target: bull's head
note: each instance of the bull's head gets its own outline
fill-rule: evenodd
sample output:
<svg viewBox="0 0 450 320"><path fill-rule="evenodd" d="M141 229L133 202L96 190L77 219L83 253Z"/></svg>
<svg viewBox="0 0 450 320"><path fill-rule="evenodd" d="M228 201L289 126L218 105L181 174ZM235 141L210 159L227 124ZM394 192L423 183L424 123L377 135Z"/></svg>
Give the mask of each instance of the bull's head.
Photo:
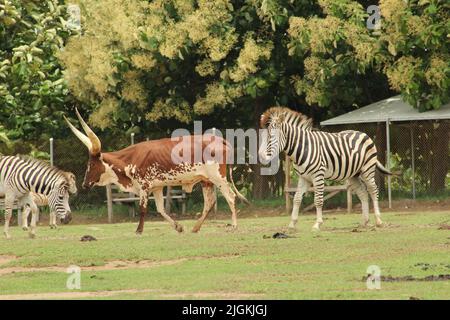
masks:
<svg viewBox="0 0 450 320"><path fill-rule="evenodd" d="M91 188L94 186L104 186L113 182L108 179L111 175L109 174L111 170L110 166L104 162L101 150L101 142L94 132L92 131L76 109L76 114L84 131L85 131L86 135L73 126L66 117L64 117L69 126L72 131L78 138L88 148L89 154L89 160L83 183L83 188Z"/></svg>

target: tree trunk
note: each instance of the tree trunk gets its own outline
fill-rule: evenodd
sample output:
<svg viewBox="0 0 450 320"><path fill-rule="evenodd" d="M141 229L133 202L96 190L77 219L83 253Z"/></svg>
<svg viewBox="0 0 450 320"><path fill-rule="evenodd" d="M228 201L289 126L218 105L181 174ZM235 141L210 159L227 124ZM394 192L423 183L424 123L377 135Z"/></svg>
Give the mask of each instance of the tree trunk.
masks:
<svg viewBox="0 0 450 320"><path fill-rule="evenodd" d="M449 126L445 121L441 121L438 125L435 125L435 129L433 131L432 150L430 180L430 191L433 193L438 193L446 188L445 182L449 167Z"/></svg>
<svg viewBox="0 0 450 320"><path fill-rule="evenodd" d="M385 166L386 160L386 151L387 147L386 142L386 124L382 122L377 123L376 138L375 142L377 150L377 157L380 162ZM375 178L376 179L376 183L379 189L380 194L386 192L385 181L385 176L377 170Z"/></svg>
<svg viewBox="0 0 450 320"><path fill-rule="evenodd" d="M252 165L252 169L253 173L252 178L252 194L254 199L263 199L267 197L270 193L268 180L269 180L267 176L261 175L261 164L259 163ZM258 130L259 126L260 115L264 112L263 98L259 97L255 100L254 121L254 128Z"/></svg>

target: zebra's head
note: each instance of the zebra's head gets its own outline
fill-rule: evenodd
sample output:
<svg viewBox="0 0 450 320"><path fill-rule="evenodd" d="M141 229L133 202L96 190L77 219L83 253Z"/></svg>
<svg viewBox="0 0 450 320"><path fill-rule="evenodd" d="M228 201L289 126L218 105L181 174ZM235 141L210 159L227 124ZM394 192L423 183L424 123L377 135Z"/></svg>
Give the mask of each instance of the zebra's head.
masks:
<svg viewBox="0 0 450 320"><path fill-rule="evenodd" d="M48 196L48 204L52 212L56 213L56 216L60 219L62 223L67 224L72 220L71 210L69 204L69 193L71 189L70 183L63 173L60 177L56 182L54 186L50 192Z"/></svg>
<svg viewBox="0 0 450 320"><path fill-rule="evenodd" d="M283 134L285 121L285 114L282 112L269 112L275 108L271 108L261 116L260 124L261 128L266 129L263 133L261 145L259 150L259 154L261 161L268 162L274 159L284 149L286 142Z"/></svg>

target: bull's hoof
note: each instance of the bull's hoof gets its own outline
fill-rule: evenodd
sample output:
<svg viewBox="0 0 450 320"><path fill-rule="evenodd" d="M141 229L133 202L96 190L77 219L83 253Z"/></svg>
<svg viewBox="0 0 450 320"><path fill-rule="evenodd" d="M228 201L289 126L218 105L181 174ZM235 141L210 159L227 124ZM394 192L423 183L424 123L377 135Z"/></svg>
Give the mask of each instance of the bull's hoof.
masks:
<svg viewBox="0 0 450 320"><path fill-rule="evenodd" d="M312 231L315 232L319 232L320 230L320 225L316 224L312 227Z"/></svg>
<svg viewBox="0 0 450 320"><path fill-rule="evenodd" d="M7 239L11 239L11 237L9 233L4 232L5 238Z"/></svg>
<svg viewBox="0 0 450 320"><path fill-rule="evenodd" d="M37 235L33 233L29 233L29 238L34 239L36 236Z"/></svg>
<svg viewBox="0 0 450 320"><path fill-rule="evenodd" d="M27 231L30 229L26 226L23 226L22 229L23 231Z"/></svg>
<svg viewBox="0 0 450 320"><path fill-rule="evenodd" d="M191 232L194 233L198 233L200 229L201 228L194 227Z"/></svg>
<svg viewBox="0 0 450 320"><path fill-rule="evenodd" d="M180 233L182 233L184 230L183 226L177 223L175 223L175 230Z"/></svg>
<svg viewBox="0 0 450 320"><path fill-rule="evenodd" d="M379 227L383 227L384 225L384 223L380 220L376 222L376 226Z"/></svg>
<svg viewBox="0 0 450 320"><path fill-rule="evenodd" d="M142 235L143 231L141 230L137 230L136 229L135 234L139 236Z"/></svg>

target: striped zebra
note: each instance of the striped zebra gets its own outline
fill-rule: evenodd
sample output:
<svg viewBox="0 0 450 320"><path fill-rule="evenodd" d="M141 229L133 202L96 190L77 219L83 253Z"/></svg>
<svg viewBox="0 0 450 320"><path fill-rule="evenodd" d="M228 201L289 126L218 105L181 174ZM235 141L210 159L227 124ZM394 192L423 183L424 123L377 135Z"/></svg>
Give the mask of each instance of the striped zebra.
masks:
<svg viewBox="0 0 450 320"><path fill-rule="evenodd" d="M48 196L43 195L38 193L32 192L31 194L34 202L38 208L41 207L48 206L49 204L48 200ZM67 179L69 183L69 187L68 189L69 193L74 194L77 192L76 182L76 178L74 174L70 172L63 172ZM22 217L22 227L24 230L28 230L28 217L31 212L31 208L29 205L25 205L24 211ZM54 211L50 211L49 216L49 225L51 229L57 229L57 224L56 214Z"/></svg>
<svg viewBox="0 0 450 320"><path fill-rule="evenodd" d="M303 195L312 184L314 191L314 200L317 216L313 229L318 231L323 222L322 215L324 184L325 179L340 181L347 180L351 191L356 193L362 204L363 225L367 225L369 218L369 205L368 192L372 198L377 226L381 226L382 222L378 202L378 188L375 182L375 174L376 168L385 174L391 174L377 159L377 152L374 142L367 134L356 131L345 131L334 133L324 132L312 129L312 119L302 114L284 107L272 107L262 114L260 122L261 128L267 128L267 138L263 140L259 153L262 160L269 161L284 151L290 156L294 163L294 168L299 176L298 186L294 198L294 203L289 228L295 228L298 218L298 214Z"/></svg>
<svg viewBox="0 0 450 320"><path fill-rule="evenodd" d="M36 223L36 218L38 209L32 197L32 192L39 193L47 196L49 205L51 211L55 212L58 217L62 219L64 223L68 223L71 219L71 213L68 201L69 197L69 182L63 171L51 166L44 162L35 159L18 156L0 156L0 196L5 197L5 220L4 233L7 239L10 239L9 228L9 224L14 203L17 200L20 207L27 205L31 208L32 216L31 226L29 234L31 238L35 237Z"/></svg>

